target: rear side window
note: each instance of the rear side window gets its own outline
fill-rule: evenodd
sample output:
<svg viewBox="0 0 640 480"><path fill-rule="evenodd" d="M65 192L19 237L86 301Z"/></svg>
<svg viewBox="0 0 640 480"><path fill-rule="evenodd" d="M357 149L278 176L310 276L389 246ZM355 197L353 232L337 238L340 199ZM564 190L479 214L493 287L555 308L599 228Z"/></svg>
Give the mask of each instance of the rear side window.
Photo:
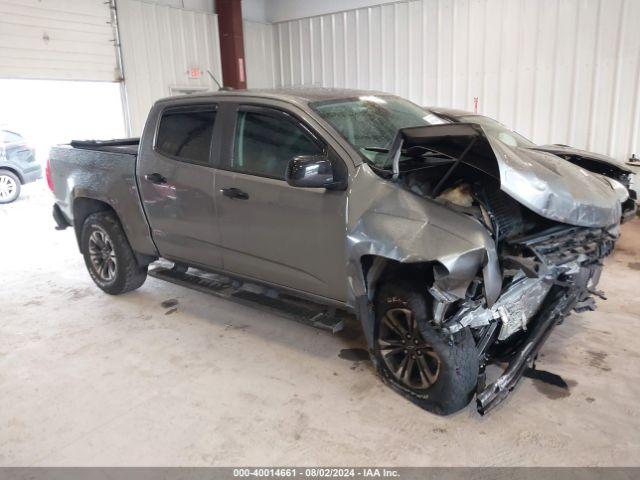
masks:
<svg viewBox="0 0 640 480"><path fill-rule="evenodd" d="M272 115L248 111L238 113L232 169L240 172L279 179L284 179L287 166L290 160L296 156L322 154L322 149L297 122L278 114Z"/></svg>
<svg viewBox="0 0 640 480"><path fill-rule="evenodd" d="M216 113L214 106L199 106L197 107L182 107L165 110L161 118L156 141L156 150L163 154L182 160L204 165L209 164L211 142Z"/></svg>

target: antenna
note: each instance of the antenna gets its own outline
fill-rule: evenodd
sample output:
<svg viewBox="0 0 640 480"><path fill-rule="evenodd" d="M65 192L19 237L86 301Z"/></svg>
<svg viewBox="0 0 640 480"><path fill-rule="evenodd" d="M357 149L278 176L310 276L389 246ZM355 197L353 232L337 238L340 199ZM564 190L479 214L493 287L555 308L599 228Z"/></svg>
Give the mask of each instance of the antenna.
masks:
<svg viewBox="0 0 640 480"><path fill-rule="evenodd" d="M218 81L213 74L208 68L207 71L207 72L214 82L218 85L220 91L221 89L222 91L223 87Z"/></svg>

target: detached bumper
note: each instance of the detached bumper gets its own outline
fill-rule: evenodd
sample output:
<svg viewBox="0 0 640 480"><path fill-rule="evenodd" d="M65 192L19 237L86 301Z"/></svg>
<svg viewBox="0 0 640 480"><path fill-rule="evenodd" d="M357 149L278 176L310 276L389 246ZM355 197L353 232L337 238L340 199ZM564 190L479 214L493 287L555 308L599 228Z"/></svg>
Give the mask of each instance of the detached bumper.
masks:
<svg viewBox="0 0 640 480"><path fill-rule="evenodd" d="M567 302L560 297L550 302L541 310L535 327L531 329L528 336L503 373L498 379L478 393L476 399L478 412L483 415L501 403L515 387L527 368L532 364L554 327L561 319L565 310L563 307Z"/></svg>
<svg viewBox="0 0 640 480"><path fill-rule="evenodd" d="M559 323L573 310L577 312L596 309L593 295L602 297L602 293L596 290L602 266L602 259L612 252L614 245L614 239L606 230L573 228L524 240L519 244L528 246L546 267L541 270L553 274L548 280L554 284L535 315L530 322L525 337L516 344L506 369L494 382L484 387L484 371L479 378L477 401L478 412L483 415L503 401L514 388L529 366L533 364L537 355L555 326ZM560 267L569 269L561 273Z"/></svg>

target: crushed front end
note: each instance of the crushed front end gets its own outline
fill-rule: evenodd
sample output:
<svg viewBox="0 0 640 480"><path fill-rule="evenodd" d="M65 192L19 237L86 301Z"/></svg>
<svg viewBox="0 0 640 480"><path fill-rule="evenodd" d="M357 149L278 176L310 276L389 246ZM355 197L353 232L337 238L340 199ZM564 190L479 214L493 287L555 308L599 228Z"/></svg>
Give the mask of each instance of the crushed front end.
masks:
<svg viewBox="0 0 640 480"><path fill-rule="evenodd" d="M412 192L475 218L490 234L495 248L488 249L483 266L474 276L465 278L442 263L434 268L433 282L429 292L433 300L433 325L452 342L465 330L473 335L478 355L479 370L476 399L478 411L483 415L500 403L516 385L526 370L533 365L540 350L553 328L571 313L595 309L595 297L605 298L597 289L604 258L612 252L619 232L620 205L615 192L594 176L580 171L570 164L555 169L544 154L528 154L491 142L480 131L474 138L473 129L466 126L456 131L450 128L441 135L432 127L415 129L396 142L405 148L404 152L416 151L416 144L428 151L431 168L423 168L417 160L405 160L404 167L398 161L394 167L396 178ZM485 369L491 363L506 363L507 367L499 377L490 381L486 378ZM498 289L485 273L492 262L498 274ZM435 156L442 162L448 157L455 161L444 170L433 160ZM498 167L492 170L491 157L496 161Z"/></svg>
<svg viewBox="0 0 640 480"><path fill-rule="evenodd" d="M504 277L504 287L499 299L489 308L480 296L470 296L463 301L454 315L443 322L443 330L452 333L467 326L471 328L478 346L480 369L477 399L478 412L484 414L503 400L514 387L527 368L531 366L552 329L573 311L595 310L594 296L604 297L597 289L603 259L612 252L616 235L605 228L594 228L563 226L556 226L534 234L512 238L505 242L500 253ZM508 362L507 366L502 375L487 385L484 367L495 361Z"/></svg>

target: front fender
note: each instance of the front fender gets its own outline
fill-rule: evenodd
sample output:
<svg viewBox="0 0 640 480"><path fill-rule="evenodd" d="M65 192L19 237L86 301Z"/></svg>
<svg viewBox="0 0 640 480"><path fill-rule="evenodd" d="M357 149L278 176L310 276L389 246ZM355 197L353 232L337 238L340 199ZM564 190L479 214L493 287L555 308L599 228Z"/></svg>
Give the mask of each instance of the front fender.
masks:
<svg viewBox="0 0 640 480"><path fill-rule="evenodd" d="M502 279L495 244L485 227L474 217L455 211L429 199L425 199L406 190L398 184L382 180L365 165L356 174L361 177L354 182L350 195L347 240L348 303L362 316L364 299L371 301L371 295L362 268L362 257L373 256L408 264L430 262L440 266L435 272L435 281L440 288L462 299L470 283L482 268L487 302L490 306L497 298L501 290Z"/></svg>

